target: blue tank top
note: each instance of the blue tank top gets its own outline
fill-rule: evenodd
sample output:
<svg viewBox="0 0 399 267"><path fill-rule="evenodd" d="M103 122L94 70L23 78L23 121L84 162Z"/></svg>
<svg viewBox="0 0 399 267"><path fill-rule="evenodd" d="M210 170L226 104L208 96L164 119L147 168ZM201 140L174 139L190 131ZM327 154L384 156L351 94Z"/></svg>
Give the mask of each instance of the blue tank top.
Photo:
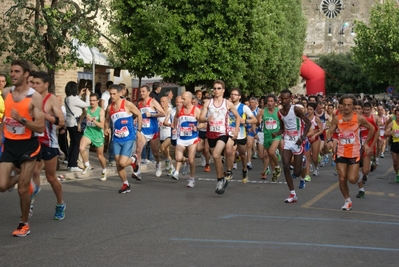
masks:
<svg viewBox="0 0 399 267"><path fill-rule="evenodd" d="M121 100L121 103L119 109L115 111L114 108L114 103L111 104L110 113L111 120L113 124L113 141L119 143L128 141L135 140L136 136L132 114L131 114L125 110L125 100Z"/></svg>
<svg viewBox="0 0 399 267"><path fill-rule="evenodd" d="M149 98L145 104L143 106L143 102L139 102L138 107L140 111L142 114L142 133L145 135L149 135L156 134L159 130L158 124L157 117L148 117L146 116L146 112L151 112L149 113L156 114L156 110L152 109L150 104L153 99Z"/></svg>

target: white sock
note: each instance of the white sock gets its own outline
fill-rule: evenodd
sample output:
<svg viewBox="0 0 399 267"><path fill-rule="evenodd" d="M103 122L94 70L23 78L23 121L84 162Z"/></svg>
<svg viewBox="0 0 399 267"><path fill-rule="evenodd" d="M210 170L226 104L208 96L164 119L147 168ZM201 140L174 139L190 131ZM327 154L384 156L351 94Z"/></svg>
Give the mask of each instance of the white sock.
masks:
<svg viewBox="0 0 399 267"><path fill-rule="evenodd" d="M290 191L291 194L296 195L296 194L295 190Z"/></svg>
<svg viewBox="0 0 399 267"><path fill-rule="evenodd" d="M91 166L90 165L89 161L88 161L83 164L87 167Z"/></svg>
<svg viewBox="0 0 399 267"><path fill-rule="evenodd" d="M106 173L106 169L104 169L103 168L102 173Z"/></svg>
<svg viewBox="0 0 399 267"><path fill-rule="evenodd" d="M136 161L134 157L131 157L132 163L136 163L134 162Z"/></svg>
<svg viewBox="0 0 399 267"><path fill-rule="evenodd" d="M350 197L346 199L345 198L345 202L352 202L350 198Z"/></svg>
<svg viewBox="0 0 399 267"><path fill-rule="evenodd" d="M129 182L127 181L125 181L124 184L129 185Z"/></svg>

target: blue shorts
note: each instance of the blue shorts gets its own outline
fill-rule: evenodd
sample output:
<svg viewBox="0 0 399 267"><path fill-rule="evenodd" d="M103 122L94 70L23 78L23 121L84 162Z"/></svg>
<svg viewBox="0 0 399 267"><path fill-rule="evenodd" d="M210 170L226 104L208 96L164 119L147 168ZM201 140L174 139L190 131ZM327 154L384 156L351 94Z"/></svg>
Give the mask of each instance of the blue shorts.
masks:
<svg viewBox="0 0 399 267"><path fill-rule="evenodd" d="M128 140L130 141L120 142L115 142L114 140L113 144L112 149L115 156L124 156L131 157L132 155L134 140Z"/></svg>

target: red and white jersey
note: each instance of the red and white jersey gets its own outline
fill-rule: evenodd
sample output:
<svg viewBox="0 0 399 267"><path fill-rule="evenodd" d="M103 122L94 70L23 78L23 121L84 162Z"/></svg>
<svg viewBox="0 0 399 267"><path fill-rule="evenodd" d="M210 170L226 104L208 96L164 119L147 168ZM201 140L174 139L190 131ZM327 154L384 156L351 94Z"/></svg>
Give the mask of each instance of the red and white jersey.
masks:
<svg viewBox="0 0 399 267"><path fill-rule="evenodd" d="M220 137L220 136L224 136L228 135L228 115L229 115L226 98L225 100L224 98L222 104L218 107L217 108L214 104L214 99L211 99L208 108L207 116L208 118L212 116L212 120L208 122L207 129L206 137L212 139L216 139Z"/></svg>
<svg viewBox="0 0 399 267"><path fill-rule="evenodd" d="M278 114L279 118L283 121L285 127L284 138L285 141L295 142L302 136L304 129L304 124L302 120L296 116L294 109L295 107L296 106L292 105L287 115L285 116L281 114L280 110Z"/></svg>
<svg viewBox="0 0 399 267"><path fill-rule="evenodd" d="M47 146L48 147L54 148L58 148L59 147L58 143L57 130L57 125L56 125L52 123L47 120L45 120L45 128L42 134L37 134L40 143ZM42 110L45 114L46 113L44 108L47 101L51 96L49 92L43 100L42 105Z"/></svg>

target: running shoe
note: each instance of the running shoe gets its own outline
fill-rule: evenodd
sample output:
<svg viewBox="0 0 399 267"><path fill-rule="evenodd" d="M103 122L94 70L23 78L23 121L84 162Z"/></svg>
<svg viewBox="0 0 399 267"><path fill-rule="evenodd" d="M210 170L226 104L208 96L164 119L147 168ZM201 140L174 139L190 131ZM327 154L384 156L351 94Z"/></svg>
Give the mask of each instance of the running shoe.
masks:
<svg viewBox="0 0 399 267"><path fill-rule="evenodd" d="M166 171L170 170L171 166L170 161L169 160L165 160L165 170L168 170Z"/></svg>
<svg viewBox="0 0 399 267"><path fill-rule="evenodd" d="M297 177L297 175L296 177L293 171L291 174L291 175L293 179L296 179Z"/></svg>
<svg viewBox="0 0 399 267"><path fill-rule="evenodd" d="M244 183L244 184L248 182L249 181L248 172L249 171L244 171L243 169L242 174L242 183Z"/></svg>
<svg viewBox="0 0 399 267"><path fill-rule="evenodd" d="M253 166L252 168L252 163L250 162L247 163L247 168L250 170L252 170Z"/></svg>
<svg viewBox="0 0 399 267"><path fill-rule="evenodd" d="M28 218L31 218L33 215L33 209L34 207L31 203L30 208Z"/></svg>
<svg viewBox="0 0 399 267"><path fill-rule="evenodd" d="M107 175L106 171L104 172L102 172L101 176L100 181L106 181L107 179Z"/></svg>
<svg viewBox="0 0 399 267"><path fill-rule="evenodd" d="M236 154L236 162L240 162L241 160L241 158L239 154Z"/></svg>
<svg viewBox="0 0 399 267"><path fill-rule="evenodd" d="M167 174L167 176L172 176L175 170L174 166L172 165L170 169Z"/></svg>
<svg viewBox="0 0 399 267"><path fill-rule="evenodd" d="M336 165L335 161L332 161L331 165L332 167L336 167Z"/></svg>
<svg viewBox="0 0 399 267"><path fill-rule="evenodd" d="M171 177L175 180L179 180L179 172L175 170L172 175Z"/></svg>
<svg viewBox="0 0 399 267"><path fill-rule="evenodd" d="M296 194L290 194L288 198L285 199L285 203L293 203L297 202L297 198Z"/></svg>
<svg viewBox="0 0 399 267"><path fill-rule="evenodd" d="M15 237L22 237L26 236L30 234L30 227L28 223L19 223L19 225L16 230L14 230L12 235Z"/></svg>
<svg viewBox="0 0 399 267"><path fill-rule="evenodd" d="M209 165L205 165L204 170L204 172L210 172L211 170L210 166Z"/></svg>
<svg viewBox="0 0 399 267"><path fill-rule="evenodd" d="M327 153L324 157L324 165L327 165L329 161L329 156Z"/></svg>
<svg viewBox="0 0 399 267"><path fill-rule="evenodd" d="M182 168L182 172L181 170L182 175L186 175L188 172L188 166L187 162L184 162Z"/></svg>
<svg viewBox="0 0 399 267"><path fill-rule="evenodd" d="M128 193L132 190L131 189L130 185L124 184L123 183L121 190L120 188L119 193L124 194L124 193Z"/></svg>
<svg viewBox="0 0 399 267"><path fill-rule="evenodd" d="M137 161L137 156L136 154L131 157L132 161L131 165L133 170L133 172L137 172L139 168L138 159Z"/></svg>
<svg viewBox="0 0 399 267"><path fill-rule="evenodd" d="M55 220L63 220L65 218L65 214L66 204L64 203L60 205L58 203L55 207L54 221Z"/></svg>
<svg viewBox="0 0 399 267"><path fill-rule="evenodd" d="M266 170L266 174L271 174L271 170L269 166L268 166Z"/></svg>
<svg viewBox="0 0 399 267"><path fill-rule="evenodd" d="M142 177L141 172L139 169L137 172L133 172L131 175L131 177L137 180L138 181L142 181Z"/></svg>
<svg viewBox="0 0 399 267"><path fill-rule="evenodd" d="M310 164L310 172L313 172L313 164Z"/></svg>
<svg viewBox="0 0 399 267"><path fill-rule="evenodd" d="M377 166L379 166L379 158L376 158L375 161Z"/></svg>
<svg viewBox="0 0 399 267"><path fill-rule="evenodd" d="M275 182L273 183L277 182L278 177L277 172L277 167L273 173L272 178L272 182Z"/></svg>
<svg viewBox="0 0 399 267"><path fill-rule="evenodd" d="M306 187L306 183L305 180L300 180L299 188L302 189L304 189Z"/></svg>
<svg viewBox="0 0 399 267"><path fill-rule="evenodd" d="M234 170L238 169L237 164L238 163L234 162L233 167L232 169L236 169Z"/></svg>
<svg viewBox="0 0 399 267"><path fill-rule="evenodd" d="M319 175L319 171L318 167L316 168L315 168L313 172L313 176L318 176Z"/></svg>
<svg viewBox="0 0 399 267"><path fill-rule="evenodd" d="M324 167L324 160L322 160L319 164L320 167Z"/></svg>
<svg viewBox="0 0 399 267"><path fill-rule="evenodd" d="M229 181L233 178L233 174L232 171L226 171L224 174L224 180L225 178L228 182Z"/></svg>
<svg viewBox="0 0 399 267"><path fill-rule="evenodd" d="M160 177L162 174L162 169L160 161L157 165L156 163L156 172L155 173L156 177Z"/></svg>
<svg viewBox="0 0 399 267"><path fill-rule="evenodd" d="M223 165L225 162L225 157L223 155L222 160L221 158Z"/></svg>
<svg viewBox="0 0 399 267"><path fill-rule="evenodd" d="M359 192L356 196L356 198L365 198L365 192L363 191L359 191Z"/></svg>
<svg viewBox="0 0 399 267"><path fill-rule="evenodd" d="M304 179L306 183L307 182L311 182L311 176L307 175L306 175Z"/></svg>
<svg viewBox="0 0 399 267"><path fill-rule="evenodd" d="M84 167L82 174L84 175L88 173L87 172L91 170L91 166L89 163L89 165Z"/></svg>
<svg viewBox="0 0 399 267"><path fill-rule="evenodd" d="M277 178L279 178L281 174L281 170L280 166L276 166L278 167L275 167L275 171L277 174L276 173Z"/></svg>
<svg viewBox="0 0 399 267"><path fill-rule="evenodd" d="M187 187L190 188L194 188L195 186L195 180L193 179L189 179L188 182Z"/></svg>
<svg viewBox="0 0 399 267"><path fill-rule="evenodd" d="M109 161L108 165L112 167L116 167L116 163L113 159L113 161Z"/></svg>
<svg viewBox="0 0 399 267"><path fill-rule="evenodd" d="M256 153L254 153L252 158L255 159L257 159L258 158L258 154Z"/></svg>
<svg viewBox="0 0 399 267"><path fill-rule="evenodd" d="M381 153L380 156L382 158L384 158L384 153Z"/></svg>
<svg viewBox="0 0 399 267"><path fill-rule="evenodd" d="M352 202L345 202L345 204L340 208L343 210L351 210L352 206Z"/></svg>
<svg viewBox="0 0 399 267"><path fill-rule="evenodd" d="M261 179L266 180L266 174L267 173L263 172L261 174ZM275 173L273 173L273 178L275 175Z"/></svg>
<svg viewBox="0 0 399 267"><path fill-rule="evenodd" d="M35 199L35 196L41 191L41 187L36 185L32 180L30 183L29 193L30 193L31 204L33 204Z"/></svg>
<svg viewBox="0 0 399 267"><path fill-rule="evenodd" d="M228 181L227 180L223 178L223 179L218 180L217 185L215 191L215 193L220 194L224 194L225 190L225 189L228 185Z"/></svg>
<svg viewBox="0 0 399 267"><path fill-rule="evenodd" d="M81 172L84 170L78 167L68 167L68 171L75 172Z"/></svg>
<svg viewBox="0 0 399 267"><path fill-rule="evenodd" d="M201 166L204 167L206 166L206 159L204 155L201 155Z"/></svg>
<svg viewBox="0 0 399 267"><path fill-rule="evenodd" d="M278 150L277 149L275 153L279 162L280 160L281 162L281 155L280 155Z"/></svg>
<svg viewBox="0 0 399 267"><path fill-rule="evenodd" d="M320 154L318 154L318 162L319 164L322 160L322 158Z"/></svg>

